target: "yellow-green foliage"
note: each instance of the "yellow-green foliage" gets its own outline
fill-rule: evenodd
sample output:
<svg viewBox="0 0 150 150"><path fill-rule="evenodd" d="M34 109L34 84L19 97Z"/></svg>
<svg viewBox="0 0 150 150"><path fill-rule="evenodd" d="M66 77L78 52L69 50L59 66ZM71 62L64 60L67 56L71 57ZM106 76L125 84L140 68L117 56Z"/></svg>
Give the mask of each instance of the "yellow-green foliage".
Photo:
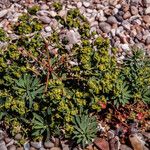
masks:
<svg viewBox="0 0 150 150"><path fill-rule="evenodd" d="M1 27L0 30L0 42L4 42L7 41L7 37L5 32Z"/></svg>
<svg viewBox="0 0 150 150"><path fill-rule="evenodd" d="M124 105L130 101L131 103L135 99L149 101L149 93L146 93L149 89L150 77L148 73L150 68L148 63L143 57L139 59L140 60L137 65L135 61L132 65L132 59L128 62L124 61L123 68L118 65L116 59L116 49L110 47L109 40L100 37L94 38L95 33L90 33L90 27L86 18L82 15L80 13L78 9L72 9L68 11L66 18L56 17L58 21L66 30L76 28L81 36L81 42L74 44L70 51L67 51L65 47L68 41L60 41L60 34L54 31L49 38L43 39L40 33L43 27L39 20L33 18L32 13L21 16L16 24L13 28L14 32L20 36L15 40L8 39L10 44L5 48L0 50L0 119L2 119L7 126L10 126L12 135L22 132L26 136L31 136L34 138L40 138L45 135L49 136L55 134L54 130L63 128L65 132L71 134L74 129L72 125L72 121L75 115L79 114L79 110L91 112L99 112L101 109L101 102L106 103L115 103L118 107L121 103ZM0 41L5 41L5 32L0 29ZM58 50L53 55L48 48L49 43L53 48L53 50ZM62 7L57 3L54 4L55 9L59 11ZM76 65L70 65L70 61L75 62ZM130 98L129 93L134 95ZM30 129L34 129L31 134ZM25 74L29 77L26 79ZM41 83L45 87L41 87ZM124 84L125 81L129 81L128 82ZM141 65L141 60L143 61Z"/></svg>

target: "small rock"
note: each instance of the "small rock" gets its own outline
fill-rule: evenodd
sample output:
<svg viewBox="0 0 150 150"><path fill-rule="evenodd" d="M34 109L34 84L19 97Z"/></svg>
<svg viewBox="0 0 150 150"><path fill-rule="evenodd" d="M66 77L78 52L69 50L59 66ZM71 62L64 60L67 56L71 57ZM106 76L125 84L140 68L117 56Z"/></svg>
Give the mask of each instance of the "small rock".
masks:
<svg viewBox="0 0 150 150"><path fill-rule="evenodd" d="M110 142L110 149L113 150L119 150L120 148L120 144L119 139L116 135L116 137L111 139Z"/></svg>
<svg viewBox="0 0 150 150"><path fill-rule="evenodd" d="M44 4L42 5L41 6L41 10L48 10L49 8L49 6L45 4Z"/></svg>
<svg viewBox="0 0 150 150"><path fill-rule="evenodd" d="M65 145L67 144L63 145L62 150L70 150L69 145Z"/></svg>
<svg viewBox="0 0 150 150"><path fill-rule="evenodd" d="M4 138L4 133L1 129L0 131L0 140L3 140Z"/></svg>
<svg viewBox="0 0 150 150"><path fill-rule="evenodd" d="M7 148L4 141L0 141L0 150L7 150Z"/></svg>
<svg viewBox="0 0 150 150"><path fill-rule="evenodd" d="M18 133L17 135L16 133L15 140L21 140L22 136L22 135Z"/></svg>
<svg viewBox="0 0 150 150"><path fill-rule="evenodd" d="M148 0L143 0L144 6L148 7L149 5L150 7L150 1Z"/></svg>
<svg viewBox="0 0 150 150"><path fill-rule="evenodd" d="M111 131L108 131L107 135L108 139L111 139L115 137L115 132L113 130L109 130Z"/></svg>
<svg viewBox="0 0 150 150"><path fill-rule="evenodd" d="M127 146L128 145L123 145L123 143L120 147L120 150L131 150L133 149Z"/></svg>
<svg viewBox="0 0 150 150"><path fill-rule="evenodd" d="M24 148L24 150L30 150L30 145L27 141L23 146Z"/></svg>
<svg viewBox="0 0 150 150"><path fill-rule="evenodd" d="M67 12L66 10L62 10L60 11L59 11L58 15L63 18L66 16Z"/></svg>
<svg viewBox="0 0 150 150"><path fill-rule="evenodd" d="M133 6L131 6L131 10L130 8L131 12L132 15L137 15L138 14L138 10L137 7Z"/></svg>
<svg viewBox="0 0 150 150"><path fill-rule="evenodd" d="M49 150L62 150L58 147L54 147Z"/></svg>
<svg viewBox="0 0 150 150"><path fill-rule="evenodd" d="M16 146L14 145L12 145L8 147L8 150L16 150Z"/></svg>
<svg viewBox="0 0 150 150"><path fill-rule="evenodd" d="M111 28L111 27L108 23L104 22L101 22L100 24L99 22L99 26L104 33L106 33L110 32Z"/></svg>
<svg viewBox="0 0 150 150"><path fill-rule="evenodd" d="M86 6L86 8L90 6L90 2L84 1L83 4L85 8Z"/></svg>
<svg viewBox="0 0 150 150"><path fill-rule="evenodd" d="M44 16L40 17L39 15L39 19L44 23L48 24L52 21L51 20L48 16Z"/></svg>
<svg viewBox="0 0 150 150"><path fill-rule="evenodd" d="M42 147L38 150L48 150L46 149L43 147Z"/></svg>
<svg viewBox="0 0 150 150"><path fill-rule="evenodd" d="M46 148L50 148L54 147L54 143L50 141L46 141L45 143L44 141L44 147Z"/></svg>
<svg viewBox="0 0 150 150"><path fill-rule="evenodd" d="M130 50L129 45L127 44L121 44L121 48L126 51L126 50Z"/></svg>
<svg viewBox="0 0 150 150"><path fill-rule="evenodd" d="M123 4L125 5L122 5L122 10L125 12L129 11L129 6L131 5L127 4Z"/></svg>
<svg viewBox="0 0 150 150"><path fill-rule="evenodd" d="M51 21L50 25L52 29L56 29L58 27L58 23L55 19Z"/></svg>
<svg viewBox="0 0 150 150"><path fill-rule="evenodd" d="M22 147L18 147L17 150L24 150L24 148Z"/></svg>
<svg viewBox="0 0 150 150"><path fill-rule="evenodd" d="M142 140L136 135L138 134L131 134L129 137L131 144L134 149L135 150L143 150L144 144Z"/></svg>
<svg viewBox="0 0 150 150"><path fill-rule="evenodd" d="M150 140L150 133L149 132L145 132L141 134L143 134L143 135L146 139Z"/></svg>
<svg viewBox="0 0 150 150"><path fill-rule="evenodd" d="M45 29L46 32L51 32L52 30L50 26L46 26Z"/></svg>
<svg viewBox="0 0 150 150"><path fill-rule="evenodd" d="M123 16L124 19L129 19L131 16L131 14L128 10Z"/></svg>
<svg viewBox="0 0 150 150"><path fill-rule="evenodd" d="M106 140L101 138L97 138L96 140L95 138L94 145L101 150L109 150L109 144Z"/></svg>
<svg viewBox="0 0 150 150"><path fill-rule="evenodd" d="M67 38L69 42L69 44L74 44L78 43L78 42L80 39L80 34L79 33L74 31L75 30L71 30L67 32Z"/></svg>
<svg viewBox="0 0 150 150"><path fill-rule="evenodd" d="M14 144L14 139L10 139L12 140L6 145L8 147Z"/></svg>
<svg viewBox="0 0 150 150"><path fill-rule="evenodd" d="M48 13L52 16L50 17L54 17L58 14L54 11L50 11L50 13Z"/></svg>
<svg viewBox="0 0 150 150"><path fill-rule="evenodd" d="M112 15L114 15L118 13L118 9L116 8L115 7L112 11Z"/></svg>
<svg viewBox="0 0 150 150"><path fill-rule="evenodd" d="M147 15L143 16L143 21L148 24L150 25L150 15Z"/></svg>
<svg viewBox="0 0 150 150"><path fill-rule="evenodd" d="M145 9L145 13L146 15L150 14L150 7L149 7Z"/></svg>
<svg viewBox="0 0 150 150"><path fill-rule="evenodd" d="M0 13L0 18L4 17L9 11L9 9L3 9L5 10L1 10Z"/></svg>
<svg viewBox="0 0 150 150"><path fill-rule="evenodd" d="M5 138L5 143L7 144L13 139L8 138Z"/></svg>
<svg viewBox="0 0 150 150"><path fill-rule="evenodd" d="M113 24L114 24L118 23L117 19L113 16L109 16L107 20L108 23Z"/></svg>
<svg viewBox="0 0 150 150"><path fill-rule="evenodd" d="M77 4L77 8L81 8L82 6L82 2L78 2Z"/></svg>
<svg viewBox="0 0 150 150"><path fill-rule="evenodd" d="M31 146L38 149L42 147L42 142L41 141L39 142L30 142Z"/></svg>
<svg viewBox="0 0 150 150"><path fill-rule="evenodd" d="M36 148L32 147L31 146L29 150L38 150Z"/></svg>
<svg viewBox="0 0 150 150"><path fill-rule="evenodd" d="M109 4L113 6L116 6L118 4L118 0L109 0Z"/></svg>
<svg viewBox="0 0 150 150"><path fill-rule="evenodd" d="M145 45L149 45L150 43L150 37L149 35L146 39L145 43L147 44ZM149 138L150 138L150 137L149 136Z"/></svg>

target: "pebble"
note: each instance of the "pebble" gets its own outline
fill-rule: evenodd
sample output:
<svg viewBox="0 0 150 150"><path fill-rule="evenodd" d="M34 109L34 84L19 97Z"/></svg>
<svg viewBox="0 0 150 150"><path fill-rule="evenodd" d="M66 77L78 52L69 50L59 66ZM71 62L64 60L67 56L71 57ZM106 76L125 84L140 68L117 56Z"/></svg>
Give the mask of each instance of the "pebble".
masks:
<svg viewBox="0 0 150 150"><path fill-rule="evenodd" d="M96 140L95 138L94 145L96 145L97 148L101 150L109 150L109 144L106 140L101 138L97 138Z"/></svg>
<svg viewBox="0 0 150 150"><path fill-rule="evenodd" d="M42 147L42 142L41 141L39 142L30 142L31 146L38 149Z"/></svg>
<svg viewBox="0 0 150 150"><path fill-rule="evenodd" d="M86 6L86 8L90 6L90 2L84 1L83 4L85 8Z"/></svg>
<svg viewBox="0 0 150 150"><path fill-rule="evenodd" d="M106 33L107 33L111 31L111 27L108 23L104 22L100 22L102 23L99 23L99 26L102 31Z"/></svg>
<svg viewBox="0 0 150 150"><path fill-rule="evenodd" d="M117 19L113 16L109 16L107 20L108 23L110 24L114 24L118 23Z"/></svg>
<svg viewBox="0 0 150 150"><path fill-rule="evenodd" d="M43 147L42 147L38 150L48 150L46 149Z"/></svg>
<svg viewBox="0 0 150 150"><path fill-rule="evenodd" d="M126 4L122 5L122 10L125 12L129 11L129 4Z"/></svg>
<svg viewBox="0 0 150 150"><path fill-rule="evenodd" d="M67 38L69 42L69 44L74 44L78 43L78 42L80 38L80 34L79 33L72 30L71 30L67 32Z"/></svg>
<svg viewBox="0 0 150 150"><path fill-rule="evenodd" d="M45 143L44 141L44 147L46 148L50 148L54 147L54 143L50 141L46 141Z"/></svg>
<svg viewBox="0 0 150 150"><path fill-rule="evenodd" d="M12 145L8 147L8 150L16 150L16 146L14 145Z"/></svg>
<svg viewBox="0 0 150 150"><path fill-rule="evenodd" d="M7 148L4 141L0 141L0 150L7 150Z"/></svg>
<svg viewBox="0 0 150 150"><path fill-rule="evenodd" d="M66 10L63 10L59 11L58 15L63 18L66 17L67 13L67 11Z"/></svg>
<svg viewBox="0 0 150 150"><path fill-rule="evenodd" d="M118 9L116 8L115 7L112 11L112 15L114 15L118 13Z"/></svg>
<svg viewBox="0 0 150 150"><path fill-rule="evenodd" d="M37 150L37 149L33 147L29 147L31 148L27 150Z"/></svg>
<svg viewBox="0 0 150 150"><path fill-rule="evenodd" d="M131 14L133 15L137 15L138 14L138 10L137 7L133 6L131 6Z"/></svg>
<svg viewBox="0 0 150 150"><path fill-rule="evenodd" d="M38 18L44 23L48 24L52 21L51 20L48 16L43 16Z"/></svg>
<svg viewBox="0 0 150 150"><path fill-rule="evenodd" d="M148 24L150 25L150 15L147 15L143 16L143 21Z"/></svg>
<svg viewBox="0 0 150 150"><path fill-rule="evenodd" d="M45 4L41 5L40 9L41 7L41 10L48 10L49 8L49 6Z"/></svg>
<svg viewBox="0 0 150 150"><path fill-rule="evenodd" d="M14 139L11 139L9 143L8 142L6 146L8 147L14 144L15 140L14 142Z"/></svg>
<svg viewBox="0 0 150 150"><path fill-rule="evenodd" d="M69 145L67 144L62 143L62 149L65 150L70 150Z"/></svg>
<svg viewBox="0 0 150 150"><path fill-rule="evenodd" d="M145 13L146 15L150 14L150 7L149 7L145 9Z"/></svg>
<svg viewBox="0 0 150 150"><path fill-rule="evenodd" d="M148 0L143 0L143 2L146 7L150 6L150 1Z"/></svg>
<svg viewBox="0 0 150 150"><path fill-rule="evenodd" d="M129 45L127 44L121 44L121 48L126 51L129 50L130 50Z"/></svg>
<svg viewBox="0 0 150 150"><path fill-rule="evenodd" d="M50 11L50 13L48 14L52 15L50 16L54 18L57 14L55 11Z"/></svg>
<svg viewBox="0 0 150 150"><path fill-rule="evenodd" d="M51 32L52 30L50 26L46 26L45 29L46 32Z"/></svg>
<svg viewBox="0 0 150 150"><path fill-rule="evenodd" d="M121 150L131 150L133 149L127 146L128 145L123 145L123 143L120 147Z"/></svg>
<svg viewBox="0 0 150 150"><path fill-rule="evenodd" d="M9 11L8 9L3 9L5 10L1 10L0 13L0 18L4 17Z"/></svg>
<svg viewBox="0 0 150 150"><path fill-rule="evenodd" d="M62 150L58 147L54 147L49 150Z"/></svg>
<svg viewBox="0 0 150 150"><path fill-rule="evenodd" d="M129 19L131 16L131 14L128 10L123 16L124 19Z"/></svg>
<svg viewBox="0 0 150 150"><path fill-rule="evenodd" d="M82 2L77 2L77 8L81 8L82 6Z"/></svg>
<svg viewBox="0 0 150 150"><path fill-rule="evenodd" d="M145 45L149 45L150 43L150 37L149 35L146 39L145 43L147 44Z"/></svg>
<svg viewBox="0 0 150 150"><path fill-rule="evenodd" d="M24 150L24 148L22 147L18 147L17 150Z"/></svg>
<svg viewBox="0 0 150 150"><path fill-rule="evenodd" d="M25 150L29 150L30 148L30 144L27 142L23 145L24 149Z"/></svg>
<svg viewBox="0 0 150 150"><path fill-rule="evenodd" d="M22 135L18 133L17 135L16 133L15 140L21 140L22 139Z"/></svg>

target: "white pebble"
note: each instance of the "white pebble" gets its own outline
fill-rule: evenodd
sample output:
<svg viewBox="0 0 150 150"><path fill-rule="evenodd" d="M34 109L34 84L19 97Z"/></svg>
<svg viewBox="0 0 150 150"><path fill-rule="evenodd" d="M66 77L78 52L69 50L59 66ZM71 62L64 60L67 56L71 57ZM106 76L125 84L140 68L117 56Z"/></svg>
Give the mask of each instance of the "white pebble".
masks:
<svg viewBox="0 0 150 150"><path fill-rule="evenodd" d="M85 2L84 0L83 4L86 8L90 6L90 3L89 2Z"/></svg>
<svg viewBox="0 0 150 150"><path fill-rule="evenodd" d="M46 32L51 32L51 30L52 30L50 26L46 26L45 29Z"/></svg>
<svg viewBox="0 0 150 150"><path fill-rule="evenodd" d="M77 8L81 8L82 6L82 2L78 2L77 4Z"/></svg>
<svg viewBox="0 0 150 150"><path fill-rule="evenodd" d="M130 50L129 45L127 44L122 44L121 47L123 50Z"/></svg>

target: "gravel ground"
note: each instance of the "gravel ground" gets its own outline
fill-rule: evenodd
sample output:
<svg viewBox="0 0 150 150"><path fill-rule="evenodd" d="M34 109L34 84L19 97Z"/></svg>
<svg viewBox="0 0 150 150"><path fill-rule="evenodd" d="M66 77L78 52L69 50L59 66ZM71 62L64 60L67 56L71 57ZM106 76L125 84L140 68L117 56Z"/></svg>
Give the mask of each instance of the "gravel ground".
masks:
<svg viewBox="0 0 150 150"><path fill-rule="evenodd" d="M27 12L27 8L34 6L35 4L40 6L40 10L36 13L36 17L37 17L43 22L44 26L41 34L46 37L52 33L52 29L57 29L59 33L61 26L54 17L57 15L64 17L69 9L74 8L79 8L80 12L87 18L90 24L91 28L91 32L96 30L97 36L101 36L105 38L109 38L111 42L111 46L118 47L118 59L123 59L125 56L125 52L130 51L130 48L135 45L140 48L145 49L150 56L150 0L60 0L63 4L63 8L61 11L57 12L51 7L54 0L44 0L46 1L38 0L0 0L0 27L4 29L11 38L18 37L11 31L10 24L14 24L17 22L18 18L22 13ZM15 144L15 140L21 138L18 134L16 139L10 139L5 135L5 141L3 136L4 132L0 131L0 150L23 150L23 148L16 148ZM44 147L41 142L33 142L24 144L24 150L36 150L34 149L44 150L48 149L55 150L59 150L59 148L55 146L53 142L44 143ZM79 34L74 31L68 31L67 35L70 40L70 47L80 39ZM132 150L131 148L125 145L121 145L120 150ZM68 150L71 148L64 144L63 150ZM134 139L138 139L138 135L133 135ZM144 135L149 139L150 135ZM142 150L135 147L134 150ZM117 147L112 150L118 150L119 148ZM94 144L98 145L98 142ZM107 150L107 147L103 150Z"/></svg>

